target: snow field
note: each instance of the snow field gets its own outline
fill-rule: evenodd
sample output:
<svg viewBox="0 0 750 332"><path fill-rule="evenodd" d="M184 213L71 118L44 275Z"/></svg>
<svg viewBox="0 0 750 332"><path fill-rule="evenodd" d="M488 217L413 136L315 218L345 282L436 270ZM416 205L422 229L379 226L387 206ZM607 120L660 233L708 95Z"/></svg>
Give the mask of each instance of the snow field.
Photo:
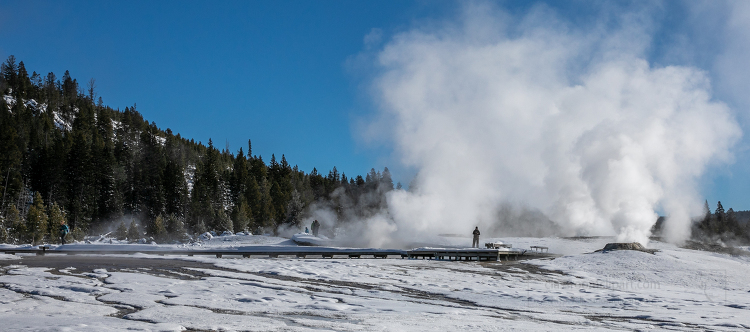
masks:
<svg viewBox="0 0 750 332"><path fill-rule="evenodd" d="M346 331L420 331L453 330L497 331L514 330L609 330L613 329L716 330L730 331L750 328L750 286L746 280L750 267L748 258L683 249L664 243L652 242L651 247L661 249L656 255L634 251L590 252L601 247L611 239L553 239L506 238L497 240L513 244L515 248L536 245L550 246L550 251L568 252L568 256L519 262L461 262L397 259L294 259L186 257L170 258L141 254L145 267L134 269L79 271L73 268L61 270L23 267L23 260L13 262L0 270L0 319L21 330L156 330L297 331L327 330ZM161 271L158 262L175 259L204 263L202 268L186 267L181 271ZM218 240L203 246L217 247L228 241ZM29 318L38 311L44 319ZM231 246L249 245L239 240ZM267 238L260 245L278 241Z"/></svg>

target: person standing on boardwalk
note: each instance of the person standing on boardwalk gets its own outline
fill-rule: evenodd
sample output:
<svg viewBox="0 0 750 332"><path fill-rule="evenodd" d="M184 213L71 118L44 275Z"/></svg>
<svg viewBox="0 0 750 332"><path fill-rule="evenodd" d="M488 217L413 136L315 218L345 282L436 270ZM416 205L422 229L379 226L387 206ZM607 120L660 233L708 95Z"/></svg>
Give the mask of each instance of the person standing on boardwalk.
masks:
<svg viewBox="0 0 750 332"><path fill-rule="evenodd" d="M61 244L64 245L65 243L65 238L68 233L69 233L69 229L68 225L66 225L64 221L62 221L59 228L60 234Z"/></svg>
<svg viewBox="0 0 750 332"><path fill-rule="evenodd" d="M478 229L478 225L473 232L473 242L472 247L474 247L478 248L479 246L479 240L480 232Z"/></svg>
<svg viewBox="0 0 750 332"><path fill-rule="evenodd" d="M311 226L313 234L313 235L317 237L318 236L319 226L320 228L320 223L316 220L314 220Z"/></svg>

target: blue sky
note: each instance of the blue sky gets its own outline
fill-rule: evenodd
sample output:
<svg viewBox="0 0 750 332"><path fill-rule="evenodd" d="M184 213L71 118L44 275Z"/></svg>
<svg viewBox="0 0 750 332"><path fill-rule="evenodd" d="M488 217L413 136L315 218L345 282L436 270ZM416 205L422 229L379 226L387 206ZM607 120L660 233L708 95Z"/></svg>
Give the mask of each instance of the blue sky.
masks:
<svg viewBox="0 0 750 332"><path fill-rule="evenodd" d="M421 4L398 1L358 2L350 1L227 1L223 2L173 1L110 2L88 1L55 2L27 1L1 1L0 9L0 56L3 60L12 54L25 63L27 68L45 74L52 71L60 78L66 69L83 85L91 78L95 78L98 92L106 104L119 109L135 104L145 118L182 135L206 143L210 137L218 148L224 148L228 141L231 151L247 150L247 139L253 140L253 152L269 160L272 154L285 154L288 160L309 173L314 166L325 173L334 166L350 175L366 173L372 167L380 169L388 165L381 147L359 144L350 124L370 108L358 87L360 78L346 68L346 60L363 50L363 39L374 28L396 30L423 16L430 16L452 6L440 4L435 8Z"/></svg>
<svg viewBox="0 0 750 332"><path fill-rule="evenodd" d="M289 162L308 172L314 167L325 173L334 166L350 176L389 166L397 180L408 183L416 170L401 166L388 140L363 140L361 123L369 121L377 106L368 89L373 75L371 66L362 62L389 42L393 36L418 26L428 26L456 16L463 2L443 1L378 1L235 1L213 2L183 1L64 1L0 1L0 59L13 54L31 70L43 74L52 71L60 78L66 69L83 84L90 78L96 78L97 91L106 104L119 109L135 104L145 118L188 138L206 143L210 137L220 149L227 143L233 152L246 145L248 138L253 140L253 152L268 160L271 154L285 154ZM612 13L637 13L646 18L643 25L651 39L645 55L654 66L680 65L696 67L707 72L714 86L714 97L732 107L742 128L746 132L748 100L740 96L735 87L747 82L732 76L725 60L750 55L750 43L729 24L736 3L700 2L624 2L554 1L541 5L582 30ZM750 155L745 138L734 148L735 164L711 166L701 180L701 191L713 207L717 199L738 210L750 209L748 165ZM540 2L496 2L514 19L540 6Z"/></svg>

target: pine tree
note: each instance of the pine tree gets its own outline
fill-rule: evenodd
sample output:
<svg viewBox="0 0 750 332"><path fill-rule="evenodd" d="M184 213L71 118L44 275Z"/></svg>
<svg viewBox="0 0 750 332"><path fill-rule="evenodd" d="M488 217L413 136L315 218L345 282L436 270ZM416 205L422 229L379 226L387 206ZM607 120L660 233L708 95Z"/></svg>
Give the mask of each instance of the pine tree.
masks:
<svg viewBox="0 0 750 332"><path fill-rule="evenodd" d="M286 209L287 213L285 222L289 225L291 225L296 228L301 227L301 218L304 207L304 205L301 199L301 196L297 190L294 190L291 195L292 197L289 201Z"/></svg>
<svg viewBox="0 0 750 332"><path fill-rule="evenodd" d="M261 211L263 203L261 199L261 193L260 188L254 176L249 176L247 183L248 183L245 194L245 198L247 202L248 206L248 215L250 218L249 223L249 227L254 230L261 225Z"/></svg>
<svg viewBox="0 0 750 332"><path fill-rule="evenodd" d="M10 55L4 63L0 67L0 72L1 70L3 75L4 79L10 87L17 87L17 73L18 67L16 63L16 59L14 55Z"/></svg>
<svg viewBox="0 0 750 332"><path fill-rule="evenodd" d="M17 243L25 241L26 228L22 218L19 211L15 205L11 205L7 211L5 220L6 226L11 230L9 235L13 243Z"/></svg>
<svg viewBox="0 0 750 332"><path fill-rule="evenodd" d="M393 190L394 186L390 171L389 171L388 167L385 167L380 180L380 186L381 190L388 191Z"/></svg>
<svg viewBox="0 0 750 332"><path fill-rule="evenodd" d="M130 225L127 232L127 237L129 241L133 242L138 241L141 237L141 233L135 221L131 221Z"/></svg>
<svg viewBox="0 0 750 332"><path fill-rule="evenodd" d="M0 175L2 190L2 202L0 208L7 211L8 207L6 204L10 204L17 195L22 191L23 185L23 181L21 171L23 169L22 162L22 154L18 144L20 138L16 130L12 121L2 121L0 124L0 152ZM0 117L5 116L7 112L0 112Z"/></svg>
<svg viewBox="0 0 750 332"><path fill-rule="evenodd" d="M217 233L221 233L225 231L232 232L234 228L233 223L229 216L225 213L223 209L219 209L216 214L214 223L216 226Z"/></svg>
<svg viewBox="0 0 750 332"><path fill-rule="evenodd" d="M35 193L33 205L29 209L27 216L26 226L27 236L33 244L41 243L47 234L48 230L48 217L45 211L42 198L38 191Z"/></svg>
<svg viewBox="0 0 750 332"><path fill-rule="evenodd" d="M162 243L168 240L168 235L165 218L160 213L155 219L152 223L150 231L151 236L153 236L157 243Z"/></svg>
<svg viewBox="0 0 750 332"><path fill-rule="evenodd" d="M187 236L185 228L184 223L182 219L171 213L167 218L167 231L171 238L181 242L187 240Z"/></svg>
<svg viewBox="0 0 750 332"><path fill-rule="evenodd" d="M128 236L128 229L125 225L124 222L120 222L114 234L114 235L117 240L125 240Z"/></svg>
<svg viewBox="0 0 750 332"><path fill-rule="evenodd" d="M259 227L266 228L271 228L275 226L275 212L271 196L271 185L269 184L267 179L263 178L261 181L259 188L260 189L259 206L258 212L256 214L256 223Z"/></svg>
<svg viewBox="0 0 750 332"><path fill-rule="evenodd" d="M701 219L697 226L699 232L703 234L709 234L712 232L712 228L714 216L709 207L707 200L704 203L703 212L704 214L703 219Z"/></svg>
<svg viewBox="0 0 750 332"><path fill-rule="evenodd" d="M207 232L207 230L205 224L203 220L199 220L199 221L195 223L193 227L193 232L194 230L195 234L203 234Z"/></svg>
<svg viewBox="0 0 750 332"><path fill-rule="evenodd" d="M726 232L730 232L733 237L739 237L742 235L742 231L735 213L731 207L726 213L726 218L725 222L726 226L725 225Z"/></svg>
<svg viewBox="0 0 750 332"><path fill-rule="evenodd" d="M235 205L239 204L241 199L247 188L248 176L247 161L244 155L242 148L240 148L234 161L233 169L232 178L230 185L230 189L232 193L233 199L233 204Z"/></svg>
<svg viewBox="0 0 750 332"><path fill-rule="evenodd" d="M174 214L179 216L183 216L187 197L187 190L185 180L183 174L183 168L176 162L172 160L169 160L166 165L164 172L164 182L163 186L165 193L165 212L168 214Z"/></svg>
<svg viewBox="0 0 750 332"><path fill-rule="evenodd" d="M95 196L91 195L91 189L95 188L90 181L92 172L91 171L90 147L87 142L87 138L82 129L75 131L74 128L73 139L73 144L67 157L66 166L66 181L67 193L66 197L68 204L66 209L69 213L71 228L88 227L87 222L90 218L90 211L88 207L92 206L91 201ZM77 121L83 121L78 118Z"/></svg>
<svg viewBox="0 0 750 332"><path fill-rule="evenodd" d="M59 228L62 224L66 222L65 218L65 214L61 207L57 203L53 203L48 209L49 225L49 235L50 239L52 239L56 241L59 237Z"/></svg>
<svg viewBox="0 0 750 332"><path fill-rule="evenodd" d="M81 227L77 227L72 229L68 236L76 241L81 241L85 239L86 233ZM66 242L68 238L66 236Z"/></svg>
<svg viewBox="0 0 750 332"><path fill-rule="evenodd" d="M243 232L248 230L250 220L249 217L252 214L246 201L243 196L239 204L235 205L232 212L232 218L234 230L235 233Z"/></svg>
<svg viewBox="0 0 750 332"><path fill-rule="evenodd" d="M0 243L9 243L9 239L10 239L8 230L8 226L7 228L4 220L0 219Z"/></svg>
<svg viewBox="0 0 750 332"><path fill-rule="evenodd" d="M223 208L222 195L219 176L217 168L218 157L218 153L213 147L212 140L209 138L209 145L202 162L199 166L196 172L196 179L191 200L192 218L196 221L201 220L216 221L215 215L218 210ZM215 229L218 226L212 221L208 226Z"/></svg>
<svg viewBox="0 0 750 332"><path fill-rule="evenodd" d="M711 228L713 234L720 234L726 232L726 220L725 211L720 201L718 201L716 209L714 215L714 222Z"/></svg>
<svg viewBox="0 0 750 332"><path fill-rule="evenodd" d="M20 61L18 65L17 80L17 92L18 93L14 94L22 99L30 99L32 91L32 84L29 78L28 73L23 62L24 61Z"/></svg>

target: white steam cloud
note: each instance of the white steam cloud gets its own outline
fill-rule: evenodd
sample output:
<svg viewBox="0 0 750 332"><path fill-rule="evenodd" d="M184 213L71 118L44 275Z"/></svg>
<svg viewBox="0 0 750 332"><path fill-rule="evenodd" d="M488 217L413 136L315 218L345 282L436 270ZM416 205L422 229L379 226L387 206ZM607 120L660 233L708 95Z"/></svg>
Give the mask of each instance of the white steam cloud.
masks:
<svg viewBox="0 0 750 332"><path fill-rule="evenodd" d="M637 16L621 18L619 28L595 28L585 32L575 31L544 8L538 8L519 21L511 22L509 16L485 5L468 5L459 21L401 33L392 38L376 57L380 71L375 83L376 98L403 163L419 170L411 191L395 190L388 197L388 218L379 215L370 222L370 233L378 235L372 244L387 245L386 239L406 238L414 234L469 233L477 225L483 230L497 222L499 208L512 204L543 212L557 227L561 235L617 235L619 241L637 241L647 245L650 230L657 218L656 209L669 216L665 236L672 241L682 241L690 235L690 218L701 213L702 201L695 184L709 164L732 162L730 149L742 134L729 108L713 98L707 74L693 67L652 67L642 55L650 40Z"/></svg>

